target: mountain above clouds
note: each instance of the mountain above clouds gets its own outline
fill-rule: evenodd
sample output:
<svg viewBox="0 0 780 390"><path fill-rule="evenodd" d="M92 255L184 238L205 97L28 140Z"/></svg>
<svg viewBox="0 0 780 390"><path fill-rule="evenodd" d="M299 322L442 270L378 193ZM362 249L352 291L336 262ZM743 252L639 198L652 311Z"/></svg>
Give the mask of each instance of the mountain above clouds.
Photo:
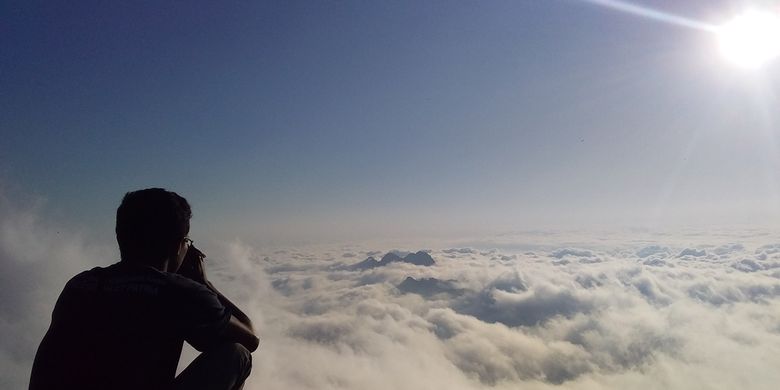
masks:
<svg viewBox="0 0 780 390"><path fill-rule="evenodd" d="M388 264L400 262L421 266L431 266L435 264L434 259L427 253L423 251L419 251L415 253L410 253L402 257L393 252L389 252L386 254L378 261L373 257L369 257L361 262L349 266L349 269L356 270L365 270L388 265Z"/></svg>
<svg viewBox="0 0 780 390"><path fill-rule="evenodd" d="M396 287L403 293L412 293L427 297L435 296L440 294L444 294L452 296L457 296L462 294L466 291L457 287L454 280L442 280L435 278L428 278L416 279L412 277L408 277Z"/></svg>

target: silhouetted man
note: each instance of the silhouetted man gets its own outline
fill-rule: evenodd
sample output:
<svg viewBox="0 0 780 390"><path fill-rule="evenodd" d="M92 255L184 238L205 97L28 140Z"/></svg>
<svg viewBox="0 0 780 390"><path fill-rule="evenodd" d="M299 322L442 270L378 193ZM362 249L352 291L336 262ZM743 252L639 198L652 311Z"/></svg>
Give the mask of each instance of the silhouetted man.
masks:
<svg viewBox="0 0 780 390"><path fill-rule="evenodd" d="M116 234L122 261L104 268L98 267L75 276L66 285L55 306L50 327L39 347L33 366L30 384L30 390L55 389L134 389L240 389L251 371L251 354L259 345L249 318L223 295L207 280L203 267L203 254L193 246L188 236L191 211L188 201L177 194L157 188L126 193L117 211ZM202 353L176 378L175 374L184 340Z"/></svg>

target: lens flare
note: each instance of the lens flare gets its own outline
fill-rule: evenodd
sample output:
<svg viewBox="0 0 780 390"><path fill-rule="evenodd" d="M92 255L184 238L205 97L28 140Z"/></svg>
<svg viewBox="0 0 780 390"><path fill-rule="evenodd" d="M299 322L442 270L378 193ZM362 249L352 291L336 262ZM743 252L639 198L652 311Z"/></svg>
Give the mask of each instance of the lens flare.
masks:
<svg viewBox="0 0 780 390"><path fill-rule="evenodd" d="M746 11L724 24L719 26L693 19L620 0L582 0L582 1L629 14L673 25L705 31L716 34L721 52L725 58L737 66L749 69L756 69L767 65L780 56L780 13L773 13L765 11L753 10Z"/></svg>
<svg viewBox="0 0 780 390"><path fill-rule="evenodd" d="M694 29L708 31L714 31L716 27L711 24L682 16L669 13L643 6L624 1L616 0L583 0L583 1L607 8L648 19L666 23L672 25Z"/></svg>
<svg viewBox="0 0 780 390"><path fill-rule="evenodd" d="M721 53L730 61L741 67L753 69L763 66L780 56L780 15L752 10L739 15L718 29Z"/></svg>

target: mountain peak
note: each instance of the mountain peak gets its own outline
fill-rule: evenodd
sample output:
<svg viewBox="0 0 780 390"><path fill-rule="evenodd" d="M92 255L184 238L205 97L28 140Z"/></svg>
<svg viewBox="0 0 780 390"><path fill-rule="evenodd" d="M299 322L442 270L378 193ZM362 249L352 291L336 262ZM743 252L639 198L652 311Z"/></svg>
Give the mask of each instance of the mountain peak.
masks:
<svg viewBox="0 0 780 390"><path fill-rule="evenodd" d="M446 294L454 296L461 295L465 291L457 287L454 280L440 280L432 277L428 278L422 278L418 280L412 277L408 277L396 287L403 293L411 293L427 297L435 296L441 294Z"/></svg>
<svg viewBox="0 0 780 390"><path fill-rule="evenodd" d="M434 259L427 253L423 251L419 251L415 253L411 253L404 257L404 262L405 262L417 265L426 266L431 266L435 264Z"/></svg>
<svg viewBox="0 0 780 390"><path fill-rule="evenodd" d="M384 255L380 261L380 265L385 265L390 263L393 262L403 261L403 258L402 258L397 254L393 252L388 252L388 253Z"/></svg>
<svg viewBox="0 0 780 390"><path fill-rule="evenodd" d="M421 266L431 266L435 264L434 260L426 251L419 251L415 253L410 253L403 257L400 257L396 252L389 252L382 257L378 262L374 257L370 256L365 260L359 263L354 264L348 267L354 270L364 270L387 265L396 262L401 262Z"/></svg>

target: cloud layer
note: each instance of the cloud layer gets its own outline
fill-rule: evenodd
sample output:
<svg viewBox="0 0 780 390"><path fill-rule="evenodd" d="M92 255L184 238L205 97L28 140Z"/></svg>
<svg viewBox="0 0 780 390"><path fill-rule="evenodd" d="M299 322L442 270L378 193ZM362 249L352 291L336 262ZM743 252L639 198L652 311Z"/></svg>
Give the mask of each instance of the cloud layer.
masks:
<svg viewBox="0 0 780 390"><path fill-rule="evenodd" d="M399 248L356 243L344 246L273 249L255 248L236 241L204 248L211 256L207 263L212 281L252 316L263 339L247 389L404 389L435 388L466 389L566 388L577 389L626 388L735 388L770 389L780 382L780 345L780 244L759 231L730 234L702 234L692 237L625 234L607 241L579 235L541 244L531 238L500 238L504 245L475 245L434 248L402 247L401 255L424 249L437 261L430 267L395 261L379 268L359 269L348 266L368 257ZM83 269L111 263L116 256L112 245L95 245L50 223L42 223L38 207L14 205L4 198L0 203L0 280L6 292L0 301L0 331L7 336L0 339L0 388L25 388L36 347L46 328L54 301L66 280ZM182 366L195 355L188 349Z"/></svg>
<svg viewBox="0 0 780 390"><path fill-rule="evenodd" d="M437 260L434 266L422 267L399 263L366 270L349 269L343 259L329 260L332 250L312 249L308 255L285 253L255 254L253 258L271 287L256 309L267 314L264 331L272 346L257 354L258 367L251 383L259 388L375 388L386 389L442 387L461 389L502 388L618 388L635 385L644 388L773 388L780 378L774 369L780 361L780 251L775 243L757 244L754 236L734 234L735 243L719 235L706 244L682 246L675 240L634 243L630 234L617 244L599 244L595 240L576 247L550 245L548 249L510 251L468 248L441 248L428 251ZM352 247L350 253L365 257L376 248L357 251ZM709 238L701 234L695 242Z"/></svg>

